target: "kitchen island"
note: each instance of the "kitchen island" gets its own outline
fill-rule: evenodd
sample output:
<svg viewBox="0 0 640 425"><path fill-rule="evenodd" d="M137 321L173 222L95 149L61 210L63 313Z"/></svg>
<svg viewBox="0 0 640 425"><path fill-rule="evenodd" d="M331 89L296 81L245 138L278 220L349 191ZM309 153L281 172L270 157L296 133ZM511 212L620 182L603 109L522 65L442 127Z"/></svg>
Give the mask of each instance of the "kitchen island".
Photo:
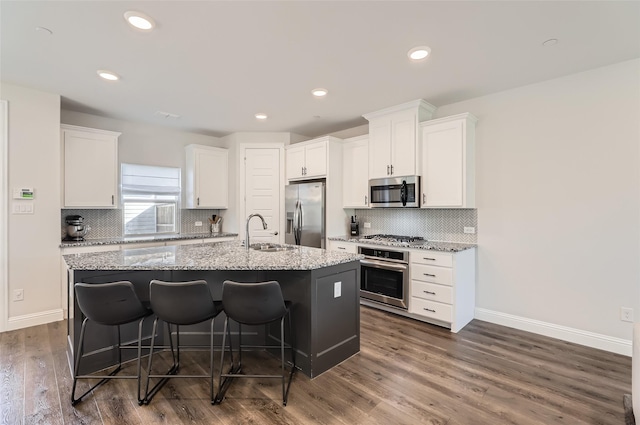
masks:
<svg viewBox="0 0 640 425"><path fill-rule="evenodd" d="M296 364L303 373L313 378L360 351L359 296L360 278L359 255L328 251L316 248L285 246L287 250L268 252L244 248L238 241L179 246L169 246L94 253L63 255L64 260L68 268L69 323L68 331L70 360L77 351L80 326L84 318L75 300L73 286L74 282L97 283L127 280L132 282L139 297L144 301L149 299L149 282L153 279L168 281L184 281L202 279L207 281L214 299L221 299L222 282L227 279L242 282L276 280L280 283L285 299L292 301L292 319L296 349ZM111 349L116 343L116 332L95 325L86 338L85 352L90 354L83 362L81 374L97 370L116 363L116 351ZM243 331L243 343L278 344L279 324L272 328L257 328L251 332ZM181 327L181 343L207 345L209 334L205 323L204 326ZM123 327L123 341L132 340L137 332L136 324ZM216 320L216 346L220 347L224 314ZM148 320L144 335L149 335L151 320Z"/></svg>

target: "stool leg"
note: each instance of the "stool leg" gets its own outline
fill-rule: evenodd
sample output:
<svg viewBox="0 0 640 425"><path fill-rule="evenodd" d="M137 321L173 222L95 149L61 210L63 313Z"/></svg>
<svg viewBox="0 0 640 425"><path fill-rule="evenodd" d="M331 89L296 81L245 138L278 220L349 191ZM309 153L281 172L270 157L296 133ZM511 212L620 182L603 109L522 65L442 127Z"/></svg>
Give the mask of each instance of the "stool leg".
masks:
<svg viewBox="0 0 640 425"><path fill-rule="evenodd" d="M145 389L145 397L143 401L147 405L149 401L148 397L149 393L149 387L150 377L152 370L152 361L154 352L155 334L156 336L158 318L156 317L154 320L152 330L152 335L150 345L149 359L147 373L147 377Z"/></svg>
<svg viewBox="0 0 640 425"><path fill-rule="evenodd" d="M85 318L82 323L79 343L78 350L76 354L76 359L74 368L73 379L73 383L71 397L71 404L74 405L78 403L82 397L75 399L75 392L78 378L77 377L80 364L80 360L83 354L83 348L85 331L88 318Z"/></svg>
<svg viewBox="0 0 640 425"><path fill-rule="evenodd" d="M215 318L211 318L210 335L210 386L211 400L211 404L215 404L214 383L214 334Z"/></svg>
<svg viewBox="0 0 640 425"><path fill-rule="evenodd" d="M117 346L118 356L118 368L120 368L122 364L122 358L121 339L121 332L120 325L116 325L117 329L118 342Z"/></svg>
<svg viewBox="0 0 640 425"><path fill-rule="evenodd" d="M281 379L282 389L283 405L286 406L287 401L285 387L285 361L284 338L284 322L285 316L283 316L280 321L280 328L281 350L281 371L282 375Z"/></svg>
<svg viewBox="0 0 640 425"><path fill-rule="evenodd" d="M144 400L141 396L141 364L142 342L142 336L143 324L146 317L143 317L140 321L138 327L138 342L137 365L137 376L138 396L137 394L138 400L138 404L141 405L143 404Z"/></svg>

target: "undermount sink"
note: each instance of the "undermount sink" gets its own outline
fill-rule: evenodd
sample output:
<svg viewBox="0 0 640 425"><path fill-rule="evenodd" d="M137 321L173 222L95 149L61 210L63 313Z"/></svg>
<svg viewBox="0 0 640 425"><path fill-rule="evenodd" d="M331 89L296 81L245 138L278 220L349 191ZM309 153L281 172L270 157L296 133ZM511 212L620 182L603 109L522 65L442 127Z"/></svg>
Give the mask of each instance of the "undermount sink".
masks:
<svg viewBox="0 0 640 425"><path fill-rule="evenodd" d="M249 245L251 249L264 252L270 252L287 251L292 250L296 247L292 246L287 246L275 244L267 243L256 243Z"/></svg>

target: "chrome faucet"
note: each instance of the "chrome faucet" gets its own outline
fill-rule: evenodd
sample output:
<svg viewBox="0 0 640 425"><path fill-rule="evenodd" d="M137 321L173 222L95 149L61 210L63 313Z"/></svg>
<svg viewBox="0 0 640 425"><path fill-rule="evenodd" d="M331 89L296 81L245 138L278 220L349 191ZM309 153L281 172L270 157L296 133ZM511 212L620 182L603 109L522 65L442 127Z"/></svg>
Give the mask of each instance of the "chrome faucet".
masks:
<svg viewBox="0 0 640 425"><path fill-rule="evenodd" d="M257 213L256 213L249 215L246 221L245 245L247 251L248 250L249 250L250 243L249 226L250 219L257 216L261 219L264 231L265 230L266 230L268 226L262 215Z"/></svg>

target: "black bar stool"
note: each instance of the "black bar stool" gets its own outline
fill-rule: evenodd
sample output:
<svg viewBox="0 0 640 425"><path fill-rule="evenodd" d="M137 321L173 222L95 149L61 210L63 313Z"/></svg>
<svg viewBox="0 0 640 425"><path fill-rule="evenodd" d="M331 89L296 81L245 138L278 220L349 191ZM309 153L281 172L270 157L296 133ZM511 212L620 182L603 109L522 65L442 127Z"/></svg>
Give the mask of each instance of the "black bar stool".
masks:
<svg viewBox="0 0 640 425"><path fill-rule="evenodd" d="M142 328L145 318L151 315L152 311L144 306L135 293L132 283L127 281L120 281L111 283L97 284L75 283L76 300L82 313L86 316L82 323L78 348L73 375L73 384L71 396L71 404L76 405L84 397L96 388L110 379L138 379L138 403L142 404L140 379L141 371ZM117 327L118 337L118 365L109 375L79 375L78 373L83 356L85 331L89 320L102 325ZM123 348L137 348L137 371L136 375L115 375L121 370L122 362L122 352ZM128 344L122 345L120 329L120 325L130 323L138 321L138 332L137 347ZM79 397L75 398L77 379L98 379L102 379Z"/></svg>
<svg viewBox="0 0 640 425"><path fill-rule="evenodd" d="M222 310L220 301L214 303L207 282L203 280L184 282L165 282L153 279L150 283L150 303L156 317L154 321L150 350L147 379L145 391L145 404L148 404L153 397L170 378L210 378L211 403L215 403L215 395L213 382L214 378L214 329L215 319ZM180 341L179 326L184 325L191 325L210 320L210 375L177 375L180 364ZM169 332L169 339L173 362L169 370L163 375L152 374L152 361L158 320L166 321ZM174 351L171 324L176 326L176 350ZM150 378L162 378L150 391L149 384ZM203 348L201 347L186 346L182 348Z"/></svg>
<svg viewBox="0 0 640 425"><path fill-rule="evenodd" d="M224 361L224 349L221 357L221 361L218 402L221 402L230 382L226 379L237 378L281 378L282 388L283 405L286 406L290 386L295 370L295 351L291 326L290 302L284 300L280 286L277 281L271 281L255 283L240 283L228 280L223 283L222 304L226 315L222 346L225 347L225 339L230 332L229 319L233 320L239 324L239 346L238 365L226 374L222 373ZM280 340L281 374L277 375L247 375L241 374L242 360L242 325L265 325L280 320ZM286 370L285 365L285 337L284 326L285 316L288 320L292 364L288 382L285 387ZM253 348L274 348L274 346L249 346Z"/></svg>

